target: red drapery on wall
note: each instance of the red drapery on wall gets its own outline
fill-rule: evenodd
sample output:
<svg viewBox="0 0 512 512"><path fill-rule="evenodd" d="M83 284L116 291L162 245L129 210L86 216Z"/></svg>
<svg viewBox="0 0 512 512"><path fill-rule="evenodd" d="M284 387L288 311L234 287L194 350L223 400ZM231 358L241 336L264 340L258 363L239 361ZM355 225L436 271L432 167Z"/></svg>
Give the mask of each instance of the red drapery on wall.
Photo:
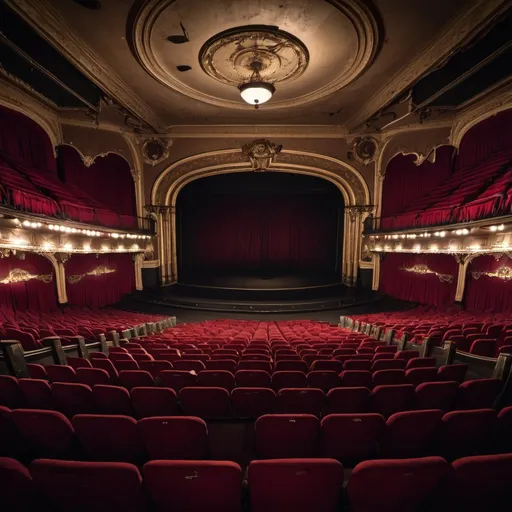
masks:
<svg viewBox="0 0 512 512"><path fill-rule="evenodd" d="M402 300L440 307L445 307L454 303L457 284L458 264L453 256L440 254L403 254L391 253L386 255L381 264L380 277L380 291ZM450 282L444 282L435 274L423 274L411 272L401 269L410 268L418 265L425 265L431 270L440 274L453 276Z"/></svg>
<svg viewBox="0 0 512 512"><path fill-rule="evenodd" d="M20 259L16 256L11 254L9 257L0 259L0 282L7 278L10 272L16 269L20 269L27 272L32 275L41 276L51 275L51 281L47 283L35 278L25 281L7 284L0 283L0 307L12 310L24 311L29 310L41 310L46 311L56 307L57 301L55 276L53 266L50 261L42 256L31 253L25 253L24 259Z"/></svg>
<svg viewBox="0 0 512 512"><path fill-rule="evenodd" d="M426 191L431 190L441 184L451 175L454 148L450 146L442 146L436 150L436 156L434 164L426 161L419 166L414 165L415 155L397 155L388 164L383 185L382 208L382 217L390 216L402 212L408 205L413 205L416 199L425 195Z"/></svg>
<svg viewBox="0 0 512 512"><path fill-rule="evenodd" d="M109 154L104 157L98 157L90 167L86 167L80 155L73 147L65 145L59 147L59 155L64 181L78 186L84 191L106 207L121 215L136 215L135 188L129 165L125 159L116 154Z"/></svg>
<svg viewBox="0 0 512 512"><path fill-rule="evenodd" d="M101 307L118 302L124 294L131 293L135 286L134 265L131 253L123 254L75 254L65 263L66 277L66 288L69 304L92 307ZM104 267L116 271L99 275L87 275L72 285L69 280L93 271L99 267Z"/></svg>
<svg viewBox="0 0 512 512"><path fill-rule="evenodd" d="M504 151L510 152L512 145L512 108L499 113L484 120L471 128L463 137L456 160L456 168L462 169L474 166L488 157L493 154Z"/></svg>
<svg viewBox="0 0 512 512"><path fill-rule="evenodd" d="M508 267L512 270L512 260L505 255L498 259L494 256L490 255L485 255L477 258L469 263L466 277L465 304L466 309L470 311L491 312L497 312L512 311L512 280L502 279L485 275L487 273L495 273L501 267ZM472 275L477 272L477 279Z"/></svg>
<svg viewBox="0 0 512 512"><path fill-rule="evenodd" d="M51 142L46 132L34 121L28 117L15 111L0 106L0 152L28 166L43 172L56 172L56 163Z"/></svg>
<svg viewBox="0 0 512 512"><path fill-rule="evenodd" d="M223 268L251 270L272 269L311 270L335 270L338 207L323 197L302 195L296 196L277 195L267 196L247 196L214 197L203 200L192 208L187 208L183 214L182 227L182 264L188 268L193 269Z"/></svg>

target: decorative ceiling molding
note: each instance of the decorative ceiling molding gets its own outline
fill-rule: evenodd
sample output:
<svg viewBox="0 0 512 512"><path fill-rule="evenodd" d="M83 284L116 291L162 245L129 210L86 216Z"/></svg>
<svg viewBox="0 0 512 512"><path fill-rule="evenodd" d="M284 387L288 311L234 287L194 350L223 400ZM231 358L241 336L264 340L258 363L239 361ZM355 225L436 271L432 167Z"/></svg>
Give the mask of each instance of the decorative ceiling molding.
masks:
<svg viewBox="0 0 512 512"><path fill-rule="evenodd" d="M374 94L371 100L360 108L355 116L347 120L347 126L357 128L401 94L425 73L446 59L459 47L469 40L484 25L492 21L508 8L509 0L487 0L485 1L478 1L470 8L459 14L452 23L447 25L438 37L425 48L392 78L386 84L382 89Z"/></svg>
<svg viewBox="0 0 512 512"><path fill-rule="evenodd" d="M199 178L223 173L247 171L251 168L246 155L239 149L227 149L194 155L175 162L163 171L154 182L151 195L151 205L172 205L180 190L187 183ZM300 151L283 149L279 154L278 160L270 170L277 172L282 171L316 176L332 182L342 191L347 205L370 204L370 193L367 183L359 172L352 166L340 160L324 155Z"/></svg>
<svg viewBox="0 0 512 512"><path fill-rule="evenodd" d="M137 95L132 90L103 59L103 58L72 30L50 0L6 0L6 3L77 68L86 76L104 90L106 94L114 98L123 106L132 112L153 128L158 129L162 124L158 117L146 103Z"/></svg>
<svg viewBox="0 0 512 512"><path fill-rule="evenodd" d="M242 101L223 98L201 91L174 76L164 64L155 49L155 41L161 42L158 23L176 0L148 0L142 4L134 19L131 29L131 37L135 56L146 71L161 83L175 91L202 102L217 106L241 110L246 110L250 107ZM337 76L320 87L308 93L284 100L273 101L264 107L268 110L284 109L316 101L341 89L361 75L372 61L378 49L379 35L378 24L369 8L361 0L328 0L329 4L339 12L353 29L354 44L355 50L350 65ZM348 39L348 34L344 35Z"/></svg>

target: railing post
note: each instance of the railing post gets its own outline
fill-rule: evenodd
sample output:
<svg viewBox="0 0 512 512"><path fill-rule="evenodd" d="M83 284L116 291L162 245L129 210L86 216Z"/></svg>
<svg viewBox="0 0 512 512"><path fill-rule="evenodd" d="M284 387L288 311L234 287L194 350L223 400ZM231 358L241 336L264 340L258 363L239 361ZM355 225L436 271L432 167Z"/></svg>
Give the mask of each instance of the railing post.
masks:
<svg viewBox="0 0 512 512"><path fill-rule="evenodd" d="M47 347L51 347L52 355L55 364L60 365L66 365L67 361L66 356L62 348L61 339L58 337L48 337L41 340L42 344Z"/></svg>
<svg viewBox="0 0 512 512"><path fill-rule="evenodd" d="M420 352L420 357L428 357L430 352L431 344L431 338L427 336L423 340L422 346Z"/></svg>
<svg viewBox="0 0 512 512"><path fill-rule="evenodd" d="M79 357L86 358L84 359L89 359L89 352L86 346L85 342L85 338L82 336L75 336L70 339L75 339L77 342L77 350Z"/></svg>
<svg viewBox="0 0 512 512"><path fill-rule="evenodd" d="M98 337L101 347L101 352L108 354L108 348L107 339L105 335L103 334L99 334Z"/></svg>
<svg viewBox="0 0 512 512"><path fill-rule="evenodd" d="M20 342L15 340L2 340L0 345L4 360L10 373L17 378L28 378L30 375L26 365L23 348Z"/></svg>
<svg viewBox="0 0 512 512"><path fill-rule="evenodd" d="M446 353L445 362L446 365L452 364L456 351L456 343L450 340L448 340L444 342L443 349Z"/></svg>
<svg viewBox="0 0 512 512"><path fill-rule="evenodd" d="M512 405L512 354L507 354L501 353L498 358L493 375L494 377L503 381L503 389L496 402L496 407L500 409Z"/></svg>
<svg viewBox="0 0 512 512"><path fill-rule="evenodd" d="M111 341L113 342L113 346L119 347L120 346L119 343L120 336L118 332L114 331L111 331L107 333L106 337L107 341Z"/></svg>

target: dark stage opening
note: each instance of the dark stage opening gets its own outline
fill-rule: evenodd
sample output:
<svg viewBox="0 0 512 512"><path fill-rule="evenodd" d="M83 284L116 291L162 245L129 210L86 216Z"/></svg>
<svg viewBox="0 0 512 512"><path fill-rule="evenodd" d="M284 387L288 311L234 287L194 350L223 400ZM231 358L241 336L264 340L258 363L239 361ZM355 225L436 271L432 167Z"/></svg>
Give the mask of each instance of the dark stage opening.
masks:
<svg viewBox="0 0 512 512"><path fill-rule="evenodd" d="M339 283L343 226L344 199L336 186L325 180L305 175L276 172L245 172L220 175L197 180L184 187L177 199L177 231L179 278L181 283L234 288L294 288Z"/></svg>

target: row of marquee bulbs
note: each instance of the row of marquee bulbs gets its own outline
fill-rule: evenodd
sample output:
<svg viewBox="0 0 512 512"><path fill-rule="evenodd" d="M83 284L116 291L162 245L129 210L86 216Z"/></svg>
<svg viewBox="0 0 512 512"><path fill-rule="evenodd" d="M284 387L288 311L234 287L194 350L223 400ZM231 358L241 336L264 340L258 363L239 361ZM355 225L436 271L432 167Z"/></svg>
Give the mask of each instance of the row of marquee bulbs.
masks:
<svg viewBox="0 0 512 512"><path fill-rule="evenodd" d="M432 233L410 234L404 234L400 235L396 234L392 235L384 235L383 239L391 239L396 240L400 238L403 239L416 239L417 237L422 238L429 238L433 236L443 238L448 234L445 230ZM451 232L452 235L463 236L467 235L471 232L467 229L463 228ZM497 226L490 226L490 231L494 232L499 231L503 231L506 227L502 224ZM375 236L375 238L379 239L379 236Z"/></svg>
<svg viewBox="0 0 512 512"><path fill-rule="evenodd" d="M51 224L46 224L46 226L49 230L72 234L82 234L88 236L100 237L103 236L108 236L116 239L120 238L122 239L126 238L131 239L150 239L151 235L127 234L114 232L108 233L85 229L71 228L67 226ZM21 223L24 227L36 229L44 225L40 222L33 222L26 220Z"/></svg>

